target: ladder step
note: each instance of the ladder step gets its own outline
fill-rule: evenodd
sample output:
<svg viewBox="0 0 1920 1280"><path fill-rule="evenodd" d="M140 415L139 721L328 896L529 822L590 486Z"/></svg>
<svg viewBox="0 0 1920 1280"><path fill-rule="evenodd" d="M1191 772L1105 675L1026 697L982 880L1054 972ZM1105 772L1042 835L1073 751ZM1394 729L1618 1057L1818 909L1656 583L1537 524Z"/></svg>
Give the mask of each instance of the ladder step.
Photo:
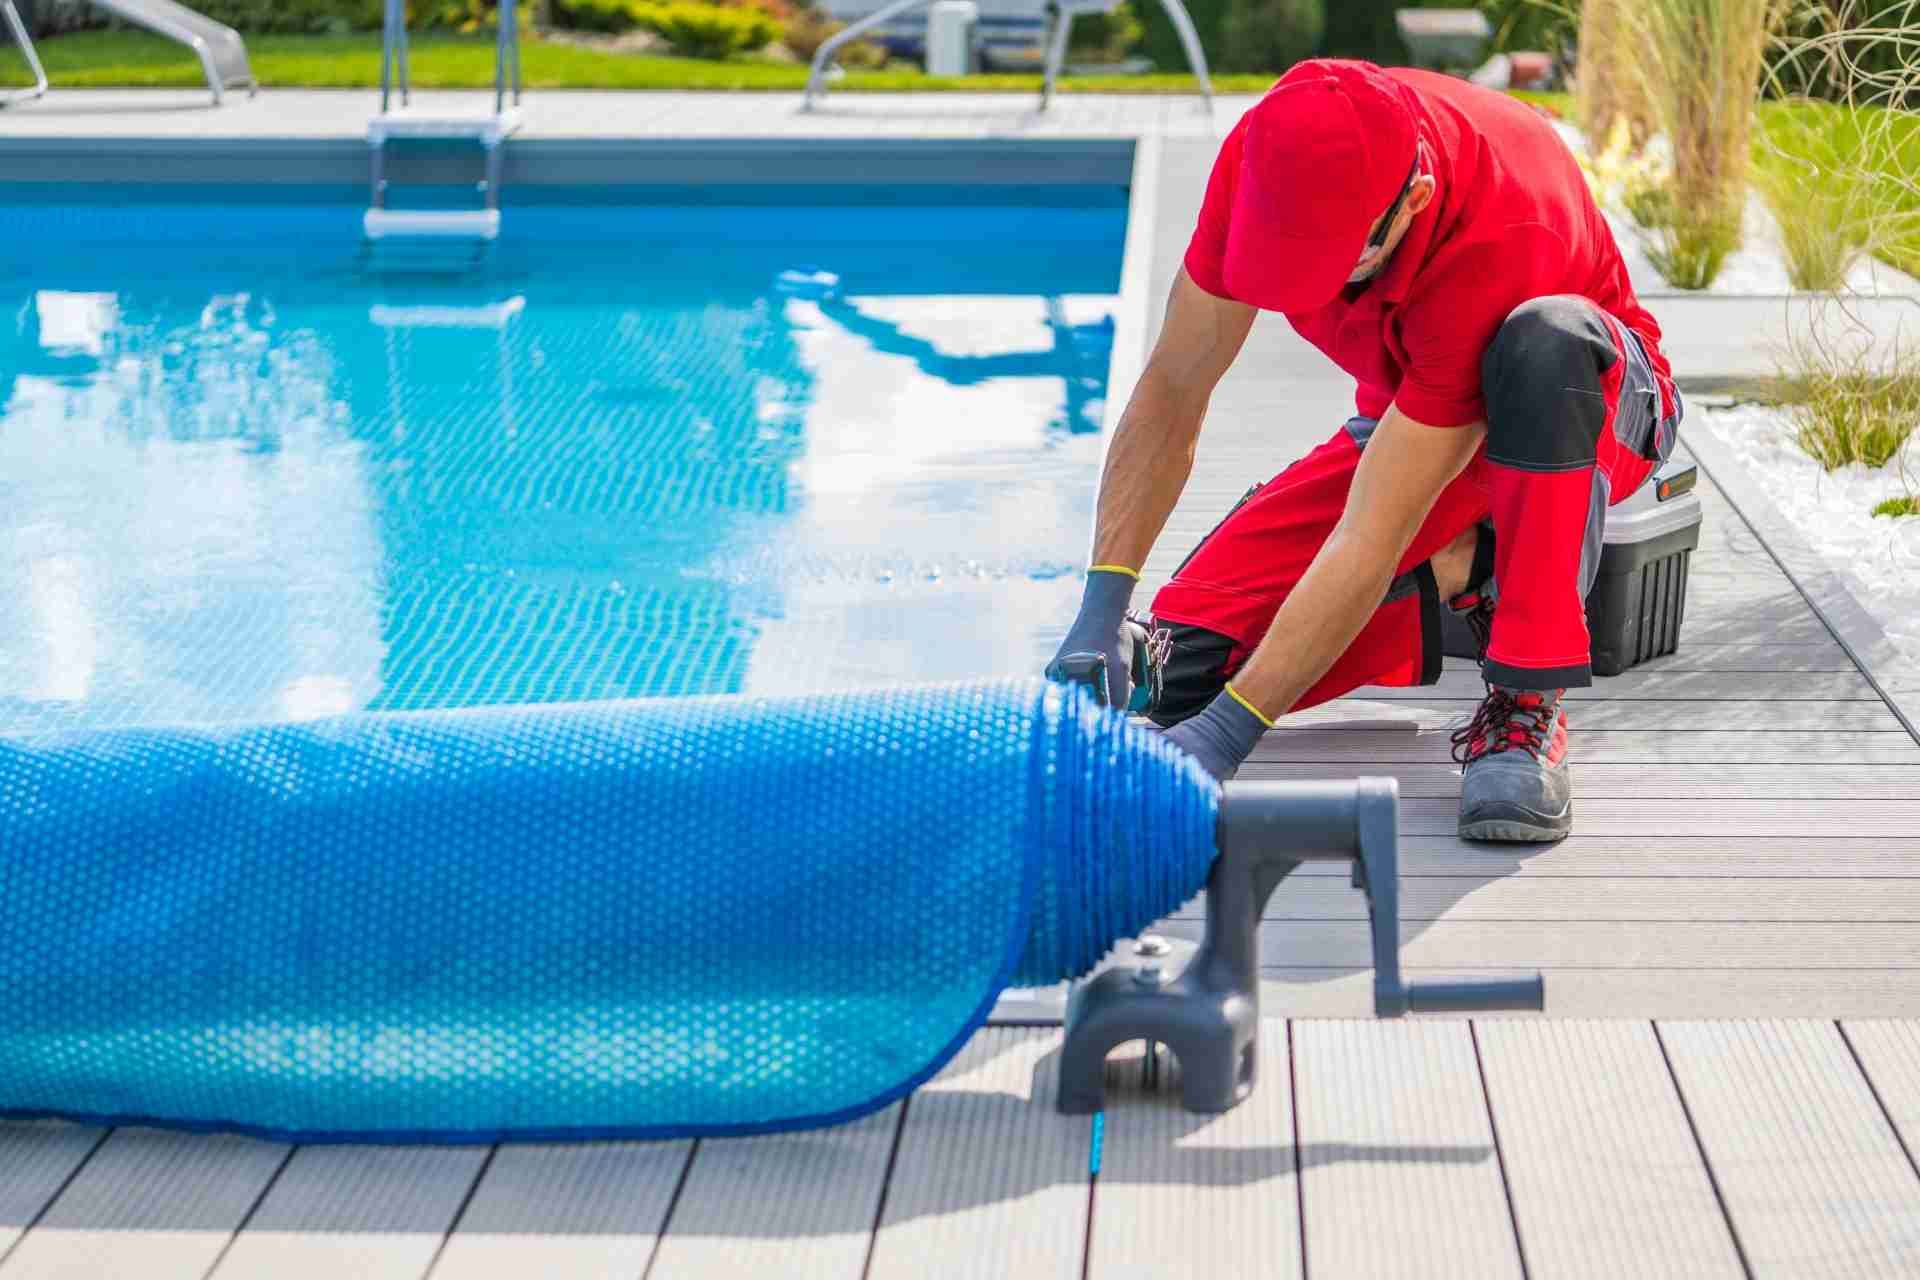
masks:
<svg viewBox="0 0 1920 1280"><path fill-rule="evenodd" d="M374 240L396 237L493 240L499 235L501 212L497 209L467 210L394 210L369 207L364 214L364 232L367 239Z"/></svg>
<svg viewBox="0 0 1920 1280"><path fill-rule="evenodd" d="M476 306L452 306L430 305L399 306L373 303L369 311L369 318L372 323L383 328L474 328L501 329L525 308L525 296L517 295L500 302Z"/></svg>
<svg viewBox="0 0 1920 1280"><path fill-rule="evenodd" d="M521 112L515 107L497 114L489 113L466 116L452 115L427 116L398 112L375 116L369 121L367 137L371 145L378 146L392 139L428 140L470 140L485 146L496 145L520 127Z"/></svg>

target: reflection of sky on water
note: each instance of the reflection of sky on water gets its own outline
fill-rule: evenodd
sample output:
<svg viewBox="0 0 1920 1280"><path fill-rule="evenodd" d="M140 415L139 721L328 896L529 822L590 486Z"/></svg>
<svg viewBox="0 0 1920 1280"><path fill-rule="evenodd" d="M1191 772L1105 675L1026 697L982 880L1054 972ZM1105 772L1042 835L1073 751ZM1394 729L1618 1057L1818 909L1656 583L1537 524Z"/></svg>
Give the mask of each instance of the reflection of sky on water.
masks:
<svg viewBox="0 0 1920 1280"><path fill-rule="evenodd" d="M697 271L599 278L370 279L350 270L310 276L145 265L109 289L98 264L31 266L0 283L0 611L0 727L307 716L350 710L715 692L778 692L1033 671L1071 610L1090 512L1111 297L1041 292L1053 279L1086 280L1118 268L1058 270L1060 245L1033 255L1032 292L968 293L964 264L940 281L870 282L812 296L775 289L776 263L709 286ZM785 261L833 261L833 251L786 250Z"/></svg>

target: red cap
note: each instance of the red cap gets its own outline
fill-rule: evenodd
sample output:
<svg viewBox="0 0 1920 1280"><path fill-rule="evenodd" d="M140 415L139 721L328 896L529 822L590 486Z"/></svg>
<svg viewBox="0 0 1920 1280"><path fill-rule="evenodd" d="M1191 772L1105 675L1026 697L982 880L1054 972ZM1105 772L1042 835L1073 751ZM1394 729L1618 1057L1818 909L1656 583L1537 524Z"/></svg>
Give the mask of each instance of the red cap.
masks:
<svg viewBox="0 0 1920 1280"><path fill-rule="evenodd" d="M1401 86L1374 64L1321 58L1297 64L1249 111L1226 240L1223 281L1233 297L1266 310L1301 312L1317 309L1335 299L1362 257L1372 222L1386 211L1407 181L1417 150L1417 125Z"/></svg>

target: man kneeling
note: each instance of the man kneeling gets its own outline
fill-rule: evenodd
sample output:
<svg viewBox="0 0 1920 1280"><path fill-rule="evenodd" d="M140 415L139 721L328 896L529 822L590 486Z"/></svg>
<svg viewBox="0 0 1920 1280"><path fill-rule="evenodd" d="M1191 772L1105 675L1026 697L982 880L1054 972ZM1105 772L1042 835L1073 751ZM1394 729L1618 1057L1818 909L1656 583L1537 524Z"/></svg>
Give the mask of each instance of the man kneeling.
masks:
<svg viewBox="0 0 1920 1280"><path fill-rule="evenodd" d="M1232 777L1274 718L1368 685L1432 685L1440 675L1442 608L1463 616L1479 641L1487 695L1454 747L1464 766L1459 831L1467 839L1558 840L1572 828L1564 691L1592 683L1584 600L1597 569L1607 508L1630 495L1672 451L1683 410L1653 319L1634 297L1621 256L1571 154L1543 118L1518 101L1446 76L1335 59L1295 66L1242 119L1223 143L1153 352L1118 426L1102 475L1094 549L1081 609L1048 674L1093 667L1104 698L1146 713L1219 780ZM1357 380L1357 413L1323 445L1247 494L1187 558L1144 615L1128 612L1138 571L1185 487L1209 396L1241 348L1258 309L1283 312L1294 329Z"/></svg>

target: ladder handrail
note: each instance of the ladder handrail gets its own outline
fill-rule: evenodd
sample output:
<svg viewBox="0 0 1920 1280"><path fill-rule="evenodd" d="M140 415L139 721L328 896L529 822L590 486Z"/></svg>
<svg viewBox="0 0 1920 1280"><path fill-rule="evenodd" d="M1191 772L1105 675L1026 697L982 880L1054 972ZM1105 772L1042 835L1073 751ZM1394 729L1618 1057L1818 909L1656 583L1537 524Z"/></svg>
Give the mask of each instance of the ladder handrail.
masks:
<svg viewBox="0 0 1920 1280"><path fill-rule="evenodd" d="M0 94L0 105L9 105L15 102L32 100L45 94L49 87L47 77L30 36L14 5L13 0L0 0L0 11L4 11L6 23L35 77L36 85L29 89L9 90Z"/></svg>
<svg viewBox="0 0 1920 1280"><path fill-rule="evenodd" d="M402 107L410 104L409 43L405 14L405 0L384 0L380 114L389 113L393 82L397 70ZM523 82L515 0L500 0L497 6L496 67L494 115L504 112L508 69L511 65L513 104L518 107L522 96Z"/></svg>
<svg viewBox="0 0 1920 1280"><path fill-rule="evenodd" d="M800 110L813 111L817 99L824 93L824 72L842 47L887 22L918 7L930 6L935 0L895 0L842 29L820 45L812 61ZM1051 103L1058 74L1064 61L1071 21L1080 14L1107 11L1117 6L1118 0L1048 0L1046 7L1052 21L1048 34L1039 110L1044 111ZM1205 53L1183 0L1159 0L1178 35L1190 67L1198 80L1202 112L1211 114L1213 96Z"/></svg>

